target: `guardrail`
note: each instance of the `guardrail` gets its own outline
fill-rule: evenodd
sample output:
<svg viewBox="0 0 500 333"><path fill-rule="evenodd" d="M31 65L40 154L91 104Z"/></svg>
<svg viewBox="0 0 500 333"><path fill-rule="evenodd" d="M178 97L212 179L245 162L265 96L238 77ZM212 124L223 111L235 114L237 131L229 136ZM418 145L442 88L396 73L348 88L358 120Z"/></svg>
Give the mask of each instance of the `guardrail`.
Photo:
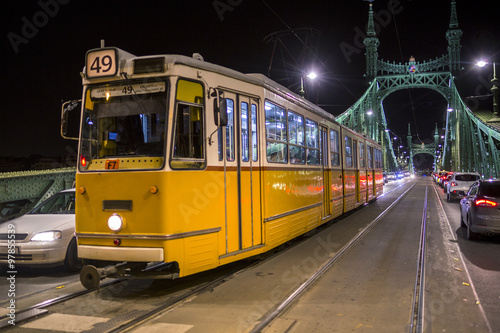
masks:
<svg viewBox="0 0 500 333"><path fill-rule="evenodd" d="M40 170L0 173L0 222L14 218L27 212L38 204L54 194L64 189L74 187L76 168L60 168L62 169Z"/></svg>

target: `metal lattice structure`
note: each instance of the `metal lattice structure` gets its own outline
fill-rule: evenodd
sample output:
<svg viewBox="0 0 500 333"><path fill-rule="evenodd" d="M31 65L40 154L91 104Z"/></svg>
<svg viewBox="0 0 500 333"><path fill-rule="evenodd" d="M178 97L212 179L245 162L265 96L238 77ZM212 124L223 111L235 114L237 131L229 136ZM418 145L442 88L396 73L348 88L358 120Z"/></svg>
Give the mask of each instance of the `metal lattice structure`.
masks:
<svg viewBox="0 0 500 333"><path fill-rule="evenodd" d="M64 168L60 169L0 173L0 221L6 220L25 213L35 206L59 191L72 187L75 181L76 168Z"/></svg>
<svg viewBox="0 0 500 333"><path fill-rule="evenodd" d="M445 139L443 154L440 164L435 163L435 168L458 171L478 171L486 177L499 177L500 123L488 123L488 118L493 118L493 114L481 116L472 112L462 100L455 86L454 77L461 69L460 60L460 43L462 32L458 27L455 1L452 0L450 24L446 34L448 42L448 53L433 60L418 62L412 57L404 64L380 60L377 51L380 44L375 32L372 3L370 2L366 37L364 41L366 49L366 76L371 80L368 88L361 98L347 110L336 118L342 124L364 134L381 143L384 150L384 167L386 171L394 171L399 168L387 128L387 124L383 107L383 102L386 97L396 91L404 89L423 88L436 91L448 102L448 108ZM436 130L435 143L422 147L411 143L411 137L409 138L410 162L415 154L426 153L434 156L436 163L438 135ZM413 172L411 162L408 167Z"/></svg>

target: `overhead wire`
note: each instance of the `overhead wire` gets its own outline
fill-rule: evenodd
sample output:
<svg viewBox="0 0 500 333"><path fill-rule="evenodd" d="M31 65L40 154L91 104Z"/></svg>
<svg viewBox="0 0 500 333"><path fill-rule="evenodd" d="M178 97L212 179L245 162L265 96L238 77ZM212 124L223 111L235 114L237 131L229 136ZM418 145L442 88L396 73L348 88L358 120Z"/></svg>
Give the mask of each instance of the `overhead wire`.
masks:
<svg viewBox="0 0 500 333"><path fill-rule="evenodd" d="M294 37L298 39L299 41L303 46L305 48L313 55L314 59L318 61L326 70L328 74L332 76L333 78L339 82L341 86L345 89L355 98L359 98L359 96L357 96L334 74L333 74L323 61L318 57L316 53L312 51L309 47L291 27L275 12L265 0L262 0L263 4L273 13L286 28L288 30L292 33Z"/></svg>

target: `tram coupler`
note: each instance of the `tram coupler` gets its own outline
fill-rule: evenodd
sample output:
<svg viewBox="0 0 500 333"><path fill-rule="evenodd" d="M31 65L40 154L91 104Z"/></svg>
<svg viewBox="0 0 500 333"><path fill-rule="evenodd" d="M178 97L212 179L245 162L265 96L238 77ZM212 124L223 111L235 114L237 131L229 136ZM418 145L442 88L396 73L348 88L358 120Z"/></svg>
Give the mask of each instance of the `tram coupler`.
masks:
<svg viewBox="0 0 500 333"><path fill-rule="evenodd" d="M92 265L85 265L80 272L80 280L83 286L87 289L96 289L100 286L100 281L107 277L125 279L175 279L179 277L179 270L177 264L167 263L163 263L147 267L147 263L138 263L124 262L116 265L99 268Z"/></svg>
<svg viewBox="0 0 500 333"><path fill-rule="evenodd" d="M122 275L124 270L126 269L126 263L122 263L114 266L110 266L102 268L97 268L92 265L85 265L82 269L80 273L80 280L83 286L87 289L96 289L99 287L100 281L107 277L114 277Z"/></svg>

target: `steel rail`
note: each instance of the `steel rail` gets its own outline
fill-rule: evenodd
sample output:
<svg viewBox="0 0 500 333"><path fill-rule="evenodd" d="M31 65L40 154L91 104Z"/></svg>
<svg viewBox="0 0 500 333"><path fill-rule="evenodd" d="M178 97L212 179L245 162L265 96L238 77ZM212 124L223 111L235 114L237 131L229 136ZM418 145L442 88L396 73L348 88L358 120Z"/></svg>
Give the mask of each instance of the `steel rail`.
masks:
<svg viewBox="0 0 500 333"><path fill-rule="evenodd" d="M262 319L249 333L258 333L263 331L266 326L267 326L297 300L298 300L300 296L320 278L340 259L345 255L347 251L351 248L360 240L404 197L415 186L416 182L415 182L388 207L383 211L364 228L350 241L337 252L335 256L321 266L316 272L293 291L274 309L267 314Z"/></svg>
<svg viewBox="0 0 500 333"><path fill-rule="evenodd" d="M426 228L427 214L428 192L428 187L426 187L422 217L420 239L417 260L417 264L415 281L412 304L412 309L410 318L409 333L418 333L423 332L424 320L424 311L425 305L424 301L425 281L425 267L426 245Z"/></svg>
<svg viewBox="0 0 500 333"><path fill-rule="evenodd" d="M102 284L99 288L93 289L88 289L73 293L64 295L43 301L28 307L21 310L16 311L16 318L15 320L16 324L25 321L34 317L39 316L48 312L45 308L59 304L64 302L87 294L94 291L98 291L103 288L116 284L123 281L125 279L117 279ZM7 315L3 315L5 316L0 317L0 329L3 328L13 326L9 323L10 317ZM154 270L163 267L163 263L158 265L153 265L145 270Z"/></svg>

